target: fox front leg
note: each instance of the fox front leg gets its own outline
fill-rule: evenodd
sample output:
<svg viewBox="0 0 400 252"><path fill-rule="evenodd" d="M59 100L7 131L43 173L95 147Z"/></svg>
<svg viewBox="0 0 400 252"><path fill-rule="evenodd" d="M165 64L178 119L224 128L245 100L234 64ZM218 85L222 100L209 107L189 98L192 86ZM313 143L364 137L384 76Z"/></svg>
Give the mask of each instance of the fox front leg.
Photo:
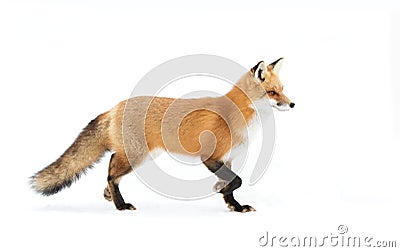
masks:
<svg viewBox="0 0 400 252"><path fill-rule="evenodd" d="M233 211L240 212L246 212L255 211L255 209L248 205L242 205L238 203L235 199L233 195L233 191L240 187L242 183L242 179L238 176L221 161L217 160L207 159L209 160L203 161L204 165L220 179L228 183L218 192L224 195L223 197L229 209Z"/></svg>
<svg viewBox="0 0 400 252"><path fill-rule="evenodd" d="M224 187L228 185L228 181L224 180L220 178L218 178L218 180L214 186L213 189L216 192L220 192ZM225 164L226 167L231 170L232 165L231 162L232 161L226 161Z"/></svg>

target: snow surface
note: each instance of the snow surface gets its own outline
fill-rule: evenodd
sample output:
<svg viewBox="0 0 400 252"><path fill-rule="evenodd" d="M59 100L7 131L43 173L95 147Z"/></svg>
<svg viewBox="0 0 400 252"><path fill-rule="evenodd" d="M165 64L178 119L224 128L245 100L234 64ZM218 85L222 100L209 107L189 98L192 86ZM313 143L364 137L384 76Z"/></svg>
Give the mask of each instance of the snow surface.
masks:
<svg viewBox="0 0 400 252"><path fill-rule="evenodd" d="M259 246L259 238L266 233L293 236L337 234L339 225L346 225L352 235L369 235L379 240L395 240L400 247L399 153L400 149L399 68L399 8L367 1L366 7L346 2L312 9L312 5L272 8L269 1L238 4L200 2L192 7L177 2L141 5L125 1L1 1L0 6L0 81L2 169L1 191L3 195L0 219L0 251L150 251L163 250L186 251L243 251L270 250ZM146 187L132 174L121 181L121 191L126 201L138 207L135 212L118 212L102 195L106 180L109 155L76 184L51 198L33 194L27 183L30 176L56 159L72 142L83 127L93 118L128 97L136 82L153 67L172 58L195 53L215 54L232 59L249 68L262 59L272 62L280 57L286 57L280 74L286 93L297 105L292 111L275 114L277 132L274 156L264 177L254 187L247 184L252 167L246 167L242 175L244 184L235 194L240 203L253 205L258 211L244 214L229 212L219 195L196 201L181 201L162 197ZM162 162L173 167L176 163L161 155ZM326 246L319 250L336 251L344 248ZM296 251L306 251L310 248L291 248Z"/></svg>

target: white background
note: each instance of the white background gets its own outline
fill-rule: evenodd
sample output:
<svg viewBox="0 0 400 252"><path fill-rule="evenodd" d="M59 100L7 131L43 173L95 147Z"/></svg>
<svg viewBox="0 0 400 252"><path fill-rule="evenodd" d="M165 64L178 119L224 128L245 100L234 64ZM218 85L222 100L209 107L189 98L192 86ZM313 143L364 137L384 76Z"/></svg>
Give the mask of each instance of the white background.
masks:
<svg viewBox="0 0 400 252"><path fill-rule="evenodd" d="M241 1L197 1L152 1L142 4L125 1L19 1L0 1L1 155L1 189L2 195L0 235L2 251L45 251L104 250L146 251L151 249L199 251L220 249L238 251L267 250L259 247L258 240L267 230L271 235L294 236L337 234L337 225L348 225L350 235L371 236L378 240L397 240L400 247L399 230L400 218L399 181L400 123L399 50L400 12L391 1L332 2L312 1ZM229 212L219 194L199 201L180 201L164 198L145 187L134 175L128 176L121 182L121 190L126 200L139 208L134 212L117 212L111 203L104 201L102 194L106 181L109 154L75 185L54 196L45 198L30 192L27 178L53 161L69 146L83 127L93 118L129 96L132 89L144 74L162 62L180 56L197 53L214 54L229 58L249 68L261 60L271 62L280 57L286 57L280 76L286 93L297 105L291 112L275 113L277 136L274 157L263 179L250 188L246 171L242 177L245 183L235 194L239 202L253 205L258 212L243 214Z"/></svg>

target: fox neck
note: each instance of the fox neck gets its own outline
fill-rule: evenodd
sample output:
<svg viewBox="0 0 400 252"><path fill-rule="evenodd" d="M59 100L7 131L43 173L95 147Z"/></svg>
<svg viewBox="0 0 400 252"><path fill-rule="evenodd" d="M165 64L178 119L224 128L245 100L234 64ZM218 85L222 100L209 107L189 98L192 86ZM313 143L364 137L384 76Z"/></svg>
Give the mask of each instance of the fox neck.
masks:
<svg viewBox="0 0 400 252"><path fill-rule="evenodd" d="M248 122L254 117L255 113L254 109L252 107L252 103L250 99L239 87L235 85L225 96L235 104L240 111L241 113L240 117L241 116L245 119L246 123L250 123Z"/></svg>

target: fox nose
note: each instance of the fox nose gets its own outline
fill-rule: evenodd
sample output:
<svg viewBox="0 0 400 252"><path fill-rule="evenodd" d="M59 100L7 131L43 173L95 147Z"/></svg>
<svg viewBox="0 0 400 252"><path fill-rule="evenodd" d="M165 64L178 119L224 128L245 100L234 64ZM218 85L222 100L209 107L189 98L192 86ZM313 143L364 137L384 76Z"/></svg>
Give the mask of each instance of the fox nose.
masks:
<svg viewBox="0 0 400 252"><path fill-rule="evenodd" d="M293 108L295 105L295 103L291 103L289 104L290 108Z"/></svg>

